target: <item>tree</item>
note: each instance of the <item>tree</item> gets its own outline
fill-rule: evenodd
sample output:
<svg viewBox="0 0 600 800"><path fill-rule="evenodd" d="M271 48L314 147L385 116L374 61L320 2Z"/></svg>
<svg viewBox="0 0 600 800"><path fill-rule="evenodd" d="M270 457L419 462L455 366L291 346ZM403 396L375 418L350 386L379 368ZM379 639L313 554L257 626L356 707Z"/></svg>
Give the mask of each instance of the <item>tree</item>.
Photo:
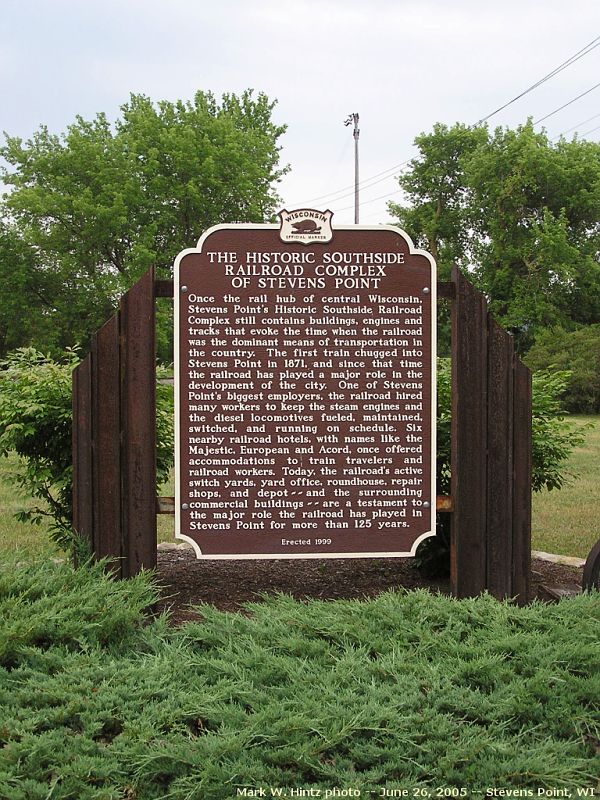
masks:
<svg viewBox="0 0 600 800"><path fill-rule="evenodd" d="M421 154L411 162L410 171L398 180L413 204L409 207L389 205L402 224L438 256L443 277L452 260L468 271L485 294L498 321L514 334L518 352L526 352L540 331L557 322L566 327L600 321L600 144L582 141L550 143L545 133L536 133L530 121L516 130L496 129L435 126L433 133L416 138Z"/></svg>
<svg viewBox="0 0 600 800"><path fill-rule="evenodd" d="M18 231L0 221L0 354L21 346L33 338L49 341L56 335L49 324L49 318L53 306L52 298L55 288L50 276L37 269L35 251L20 239Z"/></svg>
<svg viewBox="0 0 600 800"><path fill-rule="evenodd" d="M18 233L21 247L36 256L30 264L38 279L52 285L51 305L46 311L59 331L62 347L84 340L111 315L116 299L153 263L167 277L177 252L195 243L203 230L224 221L261 222L271 217L279 200L273 188L286 170L279 167L279 138L286 129L271 120L274 104L264 95L247 91L240 97L226 94L219 104L211 93L198 92L191 102L153 102L145 96L133 94L113 126L103 113L90 122L78 117L63 136L54 135L42 126L27 143L9 135L0 153L8 164L3 170L4 182L13 189L4 196L4 216ZM33 337L32 344L43 345Z"/></svg>
<svg viewBox="0 0 600 800"><path fill-rule="evenodd" d="M431 134L422 134L414 139L421 155L411 161L407 172L398 178L400 185L409 201L409 205L390 203L389 210L418 245L429 251L435 257L441 279L448 280L453 263L463 263L467 257L469 232L466 214L468 207L467 196L469 189L466 183L464 169L474 150L485 140L486 132L481 128L474 129L458 124L452 128L436 123Z"/></svg>
<svg viewBox="0 0 600 800"><path fill-rule="evenodd" d="M596 297L586 304L589 317L600 320L600 270L595 258L600 242L600 147L587 142L552 145L544 133L534 133L532 123L513 131L498 129L471 157L466 173L471 192L471 223L476 232L473 253L479 286L490 298L492 310L504 326L515 334L519 349L523 352L532 344L538 332L557 321L564 326L581 320L582 309L577 301L581 280L591 281Z"/></svg>
<svg viewBox="0 0 600 800"><path fill-rule="evenodd" d="M399 183L410 203L406 205L389 203L389 211L398 218L400 226L408 232L417 245L431 253L435 258L440 280L449 280L452 266L468 261L469 227L466 214L468 206L466 200L467 189L464 169L470 155L485 138L485 130L458 125L451 129L441 124L435 124L431 134L422 134L416 138L415 143L420 151L420 156L411 161L407 172L399 178ZM450 310L447 304L440 303L438 318L438 349L441 355L450 355Z"/></svg>
<svg viewBox="0 0 600 800"><path fill-rule="evenodd" d="M570 412L591 414L600 412L600 324L584 326L572 331L566 331L555 326L539 334L536 342L526 355L526 362L531 369L535 371L554 369L564 371L567 376L563 399L564 408Z"/></svg>

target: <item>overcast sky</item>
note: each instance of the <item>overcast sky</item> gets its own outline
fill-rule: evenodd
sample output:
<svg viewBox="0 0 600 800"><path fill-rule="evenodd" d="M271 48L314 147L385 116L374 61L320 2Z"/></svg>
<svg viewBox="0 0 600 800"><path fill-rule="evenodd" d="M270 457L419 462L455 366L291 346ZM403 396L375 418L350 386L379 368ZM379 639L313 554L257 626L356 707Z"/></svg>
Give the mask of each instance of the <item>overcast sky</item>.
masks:
<svg viewBox="0 0 600 800"><path fill-rule="evenodd" d="M596 0L354 0L59 0L0 0L0 129L27 139L41 123L60 134L78 113L88 119L103 110L113 120L131 93L143 93L154 99L190 99L198 88L220 94L253 88L278 101L274 119L289 126L283 139L282 161L292 169L278 189L288 210L306 205L335 211L334 222L353 222L354 144L351 129L342 124L351 112L360 115L361 224L388 222L387 201L399 199L395 167L414 155L413 138L437 122L473 124L539 80L600 35L600 3ZM489 124L515 126L530 117L540 119L600 82L600 50L599 46L558 75L493 117ZM599 140L600 130L600 86L542 123L552 138L574 126L589 139Z"/></svg>

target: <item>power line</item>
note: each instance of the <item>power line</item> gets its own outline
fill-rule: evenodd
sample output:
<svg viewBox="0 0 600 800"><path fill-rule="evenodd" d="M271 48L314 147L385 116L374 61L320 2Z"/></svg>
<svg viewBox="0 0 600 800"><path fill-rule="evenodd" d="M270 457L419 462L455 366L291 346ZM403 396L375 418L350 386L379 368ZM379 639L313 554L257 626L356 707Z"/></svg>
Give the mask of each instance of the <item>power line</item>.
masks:
<svg viewBox="0 0 600 800"><path fill-rule="evenodd" d="M578 129L582 125L583 125L592 120L600 116L600 112L580 122L568 129L553 137L552 142L564 135Z"/></svg>
<svg viewBox="0 0 600 800"><path fill-rule="evenodd" d="M584 47L549 73L509 101L478 121L476 127L490 119L490 118L538 87L586 55L600 45L600 36L598 36Z"/></svg>
<svg viewBox="0 0 600 800"><path fill-rule="evenodd" d="M408 159L387 169L373 175L365 179L359 183L360 188L369 188L374 185L395 176L387 173L392 173L409 163L411 159ZM347 189L353 189L354 184L339 188L337 191L324 194L304 201L298 205L308 204L326 198L332 198L330 202L335 202L353 194L352 192L336 196ZM378 181L373 179L379 178ZM380 178L382 175L385 177Z"/></svg>
<svg viewBox="0 0 600 800"><path fill-rule="evenodd" d="M535 121L533 124L536 125L552 116L570 105L591 92L600 86L600 82L579 95L543 117Z"/></svg>
<svg viewBox="0 0 600 800"><path fill-rule="evenodd" d="M396 176L398 169L401 164L388 170L390 174L376 180L365 179L365 182L359 182L360 189L368 189L386 180L390 180ZM332 204L353 195L353 190L342 194L324 195L321 197L325 198L329 197L328 204ZM297 204L299 206L313 202L322 198L312 198L314 199ZM408 159L404 164L410 163Z"/></svg>
<svg viewBox="0 0 600 800"><path fill-rule="evenodd" d="M555 68L542 78L509 101L477 122L474 128L485 122L493 116L570 66L593 50L600 46L600 36L598 36ZM369 188L383 181L396 177L392 173L407 165L413 159L407 159L402 162L369 177L358 183L361 189ZM329 198L328 203L332 204L352 195L354 191L354 185L347 185L333 192L326 193L294 205L308 205L317 201ZM557 109L533 123L536 124L548 118L600 86L600 82ZM369 203L390 196L398 192L395 191L365 202ZM337 211L346 210L351 207L346 207ZM582 124L595 118L591 117ZM570 128L566 134L575 128Z"/></svg>
<svg viewBox="0 0 600 800"><path fill-rule="evenodd" d="M559 108L551 112L542 118L534 122L534 125L546 119L575 102L579 99L600 86L600 82L566 103ZM377 197L365 202L368 203L391 196L398 193L399 190ZM590 121L600 115L600 114L596 114L580 123L567 131L565 133L575 129L586 122ZM380 180L374 181L364 188L369 188L374 185L393 176L390 175L385 178L381 178ZM329 202L333 203L351 195L348 193L334 198ZM411 159L409 159L394 167L384 172L392 171L400 166L408 164ZM581 135L585 136L599 128L595 128ZM347 210L352 207L345 207L341 209L337 209L337 212ZM600 42L596 46L600 46ZM560 134L557 138L564 134Z"/></svg>
<svg viewBox="0 0 600 800"><path fill-rule="evenodd" d="M600 129L600 126L596 126L596 127L592 129L581 134L582 137L584 137Z"/></svg>
<svg viewBox="0 0 600 800"><path fill-rule="evenodd" d="M400 192L402 190L397 190L397 191L376 197L363 202L362 205L366 205L376 201L382 199L389 197ZM348 206L340 209L336 209L336 213L347 210L355 206Z"/></svg>

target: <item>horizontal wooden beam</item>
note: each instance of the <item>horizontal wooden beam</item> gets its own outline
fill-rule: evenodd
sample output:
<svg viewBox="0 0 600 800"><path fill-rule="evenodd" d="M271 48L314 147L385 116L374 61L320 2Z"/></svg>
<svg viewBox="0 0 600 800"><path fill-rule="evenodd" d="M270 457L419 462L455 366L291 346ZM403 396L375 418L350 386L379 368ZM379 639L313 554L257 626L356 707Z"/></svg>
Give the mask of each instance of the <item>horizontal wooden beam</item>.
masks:
<svg viewBox="0 0 600 800"><path fill-rule="evenodd" d="M452 513L454 510L454 500L452 496L436 496L436 508L437 512L442 513Z"/></svg>
<svg viewBox="0 0 600 800"><path fill-rule="evenodd" d="M175 497L156 497L156 514L175 514Z"/></svg>
<svg viewBox="0 0 600 800"><path fill-rule="evenodd" d="M439 299L447 299L451 300L455 299L456 295L456 284L451 281L444 282L440 281L437 284L437 294Z"/></svg>
<svg viewBox="0 0 600 800"><path fill-rule="evenodd" d="M173 280L155 280L155 297L173 298L174 294L174 284Z"/></svg>

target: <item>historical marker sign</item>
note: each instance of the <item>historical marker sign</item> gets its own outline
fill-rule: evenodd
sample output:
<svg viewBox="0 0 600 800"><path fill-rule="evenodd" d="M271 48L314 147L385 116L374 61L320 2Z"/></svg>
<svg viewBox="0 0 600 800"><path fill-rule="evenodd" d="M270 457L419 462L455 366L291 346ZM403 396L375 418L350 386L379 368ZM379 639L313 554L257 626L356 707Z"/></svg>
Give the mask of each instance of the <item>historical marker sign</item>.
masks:
<svg viewBox="0 0 600 800"><path fill-rule="evenodd" d="M302 209L280 214L280 225L219 225L205 232L195 249L183 251L175 262L176 431L176 536L192 543L199 558L276 558L413 556L418 543L435 532L435 265L431 255L415 249L406 233L394 227L331 226L331 213Z"/></svg>

